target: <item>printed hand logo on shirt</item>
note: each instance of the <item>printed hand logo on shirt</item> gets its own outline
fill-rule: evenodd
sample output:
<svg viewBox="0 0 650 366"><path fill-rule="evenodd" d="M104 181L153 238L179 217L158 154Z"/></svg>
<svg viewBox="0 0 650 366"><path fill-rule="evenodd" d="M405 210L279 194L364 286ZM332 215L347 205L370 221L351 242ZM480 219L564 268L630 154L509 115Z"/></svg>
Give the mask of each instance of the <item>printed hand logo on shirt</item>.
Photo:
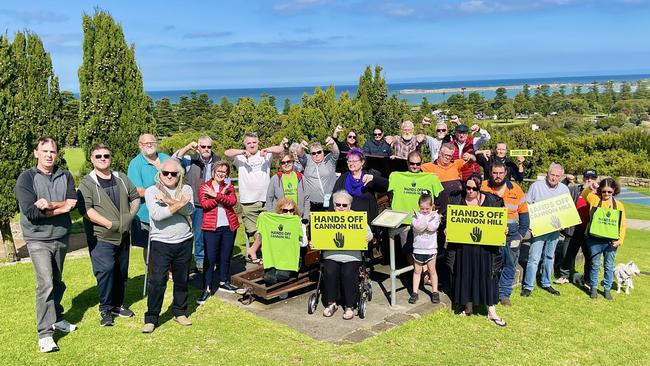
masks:
<svg viewBox="0 0 650 366"><path fill-rule="evenodd" d="M343 233L339 232L337 233L336 234L334 240L333 238L334 243L337 248L343 248L344 246L344 237Z"/></svg>
<svg viewBox="0 0 650 366"><path fill-rule="evenodd" d="M480 242L482 237L482 230L478 227L474 227L472 232L470 234L472 240L476 243Z"/></svg>
<svg viewBox="0 0 650 366"><path fill-rule="evenodd" d="M283 230L283 226L284 225L280 224L278 226L278 231L282 232Z"/></svg>
<svg viewBox="0 0 650 366"><path fill-rule="evenodd" d="M411 185L414 189L415 188L417 184L415 180L413 181L412 181Z"/></svg>

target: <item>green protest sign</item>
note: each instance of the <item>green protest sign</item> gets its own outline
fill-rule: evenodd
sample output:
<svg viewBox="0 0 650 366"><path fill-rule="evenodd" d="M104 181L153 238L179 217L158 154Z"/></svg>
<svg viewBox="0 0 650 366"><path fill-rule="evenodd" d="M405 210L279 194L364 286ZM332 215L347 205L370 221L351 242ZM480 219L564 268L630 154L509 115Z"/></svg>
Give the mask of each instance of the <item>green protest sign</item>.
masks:
<svg viewBox="0 0 650 366"><path fill-rule="evenodd" d="M513 157L524 156L522 157L532 156L533 154L533 150L516 150L512 149L514 150L510 150L510 156Z"/></svg>
<svg viewBox="0 0 650 366"><path fill-rule="evenodd" d="M560 196L551 198L528 205L530 220L530 226L533 236L539 236L565 228L580 224L581 220L578 213L572 198L569 193Z"/></svg>

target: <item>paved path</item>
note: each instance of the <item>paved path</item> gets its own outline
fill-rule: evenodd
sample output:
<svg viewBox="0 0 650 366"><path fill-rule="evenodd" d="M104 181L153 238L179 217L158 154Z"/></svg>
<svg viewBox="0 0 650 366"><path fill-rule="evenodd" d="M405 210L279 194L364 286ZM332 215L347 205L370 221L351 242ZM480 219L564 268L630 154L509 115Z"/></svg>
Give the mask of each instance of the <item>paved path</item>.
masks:
<svg viewBox="0 0 650 366"><path fill-rule="evenodd" d="M616 198L621 201L650 206L650 196L645 195L640 193L629 190L627 187L623 187L620 194Z"/></svg>

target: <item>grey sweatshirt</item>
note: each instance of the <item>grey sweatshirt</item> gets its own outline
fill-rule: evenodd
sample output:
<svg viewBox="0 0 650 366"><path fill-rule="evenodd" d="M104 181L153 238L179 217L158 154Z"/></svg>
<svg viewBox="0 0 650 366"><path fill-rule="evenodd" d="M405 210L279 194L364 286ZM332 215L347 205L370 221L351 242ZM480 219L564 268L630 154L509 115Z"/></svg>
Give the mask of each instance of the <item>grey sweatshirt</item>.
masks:
<svg viewBox="0 0 650 366"><path fill-rule="evenodd" d="M192 188L188 185L183 185L182 192L189 195L191 197L188 203L174 214L172 214L168 206L164 203L160 202L154 197L161 191L154 185L146 189L145 194L145 200L149 213L151 229L150 230L150 239L170 244L180 243L188 239L192 238L193 235L190 223L191 219L190 217L194 210L193 195ZM172 198L174 195L174 191L167 188L165 188Z"/></svg>
<svg viewBox="0 0 650 366"><path fill-rule="evenodd" d="M568 187L564 183L559 183L554 187L550 187L545 179L536 181L530 185L528 192L526 194L526 199L528 204L531 204L565 194L570 194Z"/></svg>

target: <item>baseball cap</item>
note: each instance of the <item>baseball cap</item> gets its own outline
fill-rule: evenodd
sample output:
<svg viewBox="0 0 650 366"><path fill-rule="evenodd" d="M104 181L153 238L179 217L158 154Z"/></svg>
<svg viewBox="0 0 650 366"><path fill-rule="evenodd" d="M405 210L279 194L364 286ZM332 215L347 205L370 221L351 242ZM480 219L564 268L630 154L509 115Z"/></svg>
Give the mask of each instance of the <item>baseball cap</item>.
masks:
<svg viewBox="0 0 650 366"><path fill-rule="evenodd" d="M596 170L592 169L588 169L584 171L583 176L585 178L594 177L592 178L597 178L598 176Z"/></svg>
<svg viewBox="0 0 650 366"><path fill-rule="evenodd" d="M467 125L463 124L460 124L456 126L455 129L456 132L465 132L465 133L469 132L469 129Z"/></svg>

